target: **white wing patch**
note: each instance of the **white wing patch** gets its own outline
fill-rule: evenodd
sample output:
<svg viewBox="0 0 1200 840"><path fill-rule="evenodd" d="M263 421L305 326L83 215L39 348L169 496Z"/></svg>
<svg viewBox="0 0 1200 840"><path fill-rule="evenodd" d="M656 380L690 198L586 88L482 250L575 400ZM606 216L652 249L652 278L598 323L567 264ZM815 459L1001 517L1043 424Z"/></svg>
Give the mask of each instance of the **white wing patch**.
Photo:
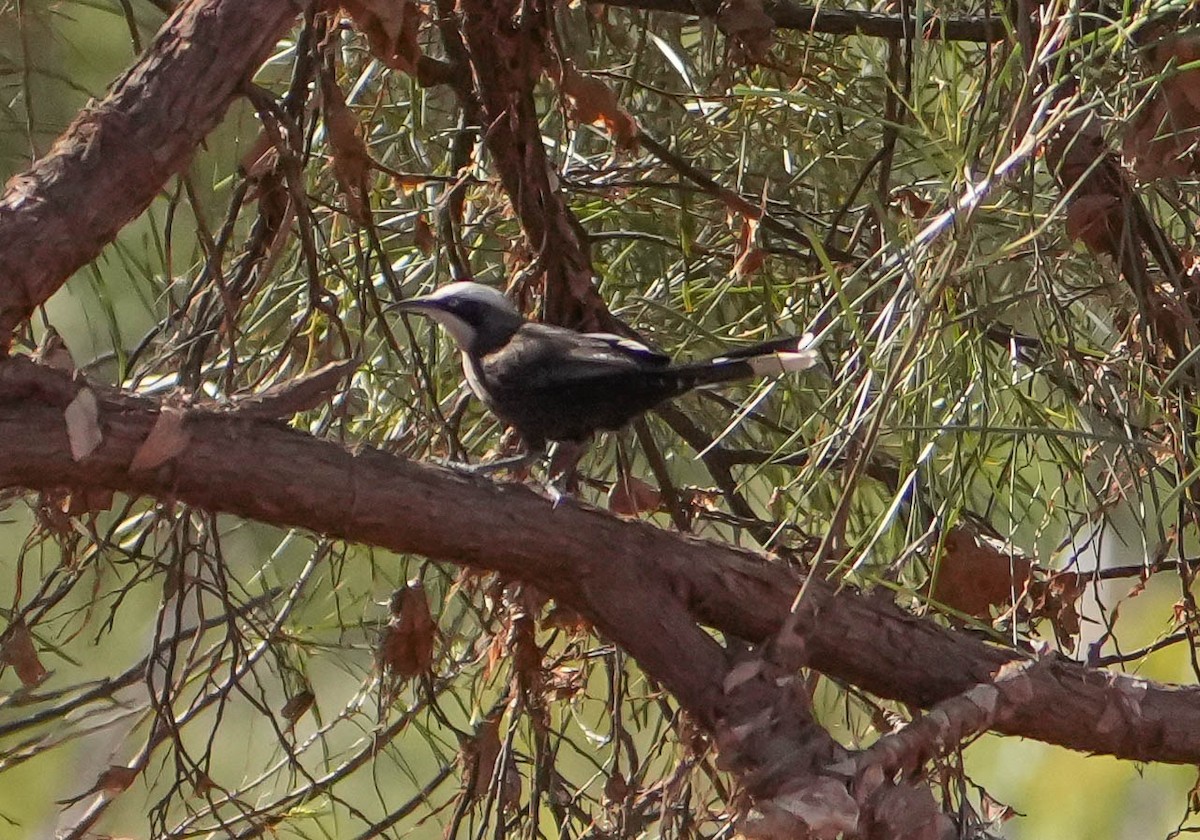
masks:
<svg viewBox="0 0 1200 840"><path fill-rule="evenodd" d="M650 361L661 361L668 358L664 353L653 349L642 343L632 339L614 334L606 333L588 333L588 337L593 338L631 355L643 358Z"/></svg>

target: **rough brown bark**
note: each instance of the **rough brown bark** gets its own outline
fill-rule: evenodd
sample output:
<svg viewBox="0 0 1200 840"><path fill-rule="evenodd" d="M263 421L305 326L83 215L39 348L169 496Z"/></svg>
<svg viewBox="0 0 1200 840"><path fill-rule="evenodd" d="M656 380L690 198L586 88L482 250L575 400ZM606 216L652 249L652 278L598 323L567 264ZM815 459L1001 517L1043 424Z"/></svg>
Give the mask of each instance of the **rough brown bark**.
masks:
<svg viewBox="0 0 1200 840"><path fill-rule="evenodd" d="M484 142L520 222L536 269L545 276L543 318L548 322L584 329L598 329L608 314L592 283L591 263L584 232L568 208L544 148L533 90L548 63L557 60L549 54L548 8L541 1L524 4L510 0L460 0L463 39L471 62L477 98L484 115Z"/></svg>
<svg viewBox="0 0 1200 840"><path fill-rule="evenodd" d="M13 330L56 291L72 273L96 257L124 225L146 209L168 178L185 167L201 140L218 124L243 83L250 77L295 18L298 6L293 0L193 0L181 6L163 26L151 47L113 86L106 99L80 113L50 151L29 170L11 178L0 201L0 313L0 353L10 346Z"/></svg>
<svg viewBox="0 0 1200 840"><path fill-rule="evenodd" d="M889 38L907 38L913 30L915 19L896 14L885 14L863 11L830 9L796 5L784 2L765 3L763 10L779 28L839 35L859 34ZM994 42L1006 38L1005 24L1000 18L983 16L942 17L938 15L930 18L921 34L923 38L978 42ZM722 3L718 0L605 0L604 5L677 13L690 16L717 17Z"/></svg>
<svg viewBox="0 0 1200 840"><path fill-rule="evenodd" d="M280 526L305 528L391 549L500 572L530 582L591 620L606 636L628 650L686 706L704 716L719 706L720 677L729 666L721 650L691 619L751 641L763 641L779 630L802 580L751 551L666 532L650 523L622 520L599 510L568 504L557 507L524 486L496 484L365 448L354 452L270 422L195 410L186 420L187 443L178 456L156 470L132 473L128 466L160 414L153 400L97 391L103 441L97 450L78 462L71 457L63 412L82 384L19 358L0 364L0 486L106 488L171 499ZM884 596L864 596L813 581L806 595L800 629L812 667L880 695L926 707L993 680L997 670L1020 655L905 613ZM1163 686L1048 656L1006 685L1006 712L995 722L996 731L1132 760L1200 764L1200 688Z"/></svg>

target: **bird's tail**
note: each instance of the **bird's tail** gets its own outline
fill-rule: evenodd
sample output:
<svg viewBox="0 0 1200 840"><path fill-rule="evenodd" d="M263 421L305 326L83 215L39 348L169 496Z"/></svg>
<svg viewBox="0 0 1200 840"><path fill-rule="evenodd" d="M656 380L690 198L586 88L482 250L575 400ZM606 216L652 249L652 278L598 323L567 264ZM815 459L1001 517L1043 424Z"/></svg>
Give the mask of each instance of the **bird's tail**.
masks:
<svg viewBox="0 0 1200 840"><path fill-rule="evenodd" d="M807 333L802 336L777 339L731 352L704 362L682 365L676 370L690 381L690 387L702 387L764 376L776 376L809 369L820 360L815 347L814 335Z"/></svg>

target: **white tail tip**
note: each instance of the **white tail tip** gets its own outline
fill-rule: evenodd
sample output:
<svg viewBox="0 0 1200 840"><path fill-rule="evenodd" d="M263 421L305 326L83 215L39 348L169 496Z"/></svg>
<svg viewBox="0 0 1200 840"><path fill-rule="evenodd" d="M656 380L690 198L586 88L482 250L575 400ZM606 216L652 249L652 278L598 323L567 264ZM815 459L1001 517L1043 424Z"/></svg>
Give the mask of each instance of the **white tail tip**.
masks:
<svg viewBox="0 0 1200 840"><path fill-rule="evenodd" d="M747 360L755 374L759 376L777 376L789 373L803 371L813 367L819 359L817 351L809 349L790 352L784 351L762 356L753 357Z"/></svg>
<svg viewBox="0 0 1200 840"><path fill-rule="evenodd" d="M754 357L747 360L756 375L761 376L775 376L807 370L815 365L820 358L814 347L814 335L807 332L798 340L794 351L781 351L771 354Z"/></svg>

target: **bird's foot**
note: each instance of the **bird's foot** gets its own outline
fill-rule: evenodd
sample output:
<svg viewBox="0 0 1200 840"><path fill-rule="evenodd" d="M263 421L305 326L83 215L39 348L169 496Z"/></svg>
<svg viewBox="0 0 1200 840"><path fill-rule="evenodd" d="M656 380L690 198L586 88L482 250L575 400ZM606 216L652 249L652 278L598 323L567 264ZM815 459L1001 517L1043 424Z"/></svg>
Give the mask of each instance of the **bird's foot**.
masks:
<svg viewBox="0 0 1200 840"><path fill-rule="evenodd" d="M446 460L438 462L440 465L468 475L488 476L501 471L518 469L529 465L538 457L537 453L525 453L520 455L498 459L493 461L477 463L470 463Z"/></svg>
<svg viewBox="0 0 1200 840"><path fill-rule="evenodd" d="M552 503L552 509L558 508L570 496L565 490L552 483L547 483L545 487L546 492Z"/></svg>

